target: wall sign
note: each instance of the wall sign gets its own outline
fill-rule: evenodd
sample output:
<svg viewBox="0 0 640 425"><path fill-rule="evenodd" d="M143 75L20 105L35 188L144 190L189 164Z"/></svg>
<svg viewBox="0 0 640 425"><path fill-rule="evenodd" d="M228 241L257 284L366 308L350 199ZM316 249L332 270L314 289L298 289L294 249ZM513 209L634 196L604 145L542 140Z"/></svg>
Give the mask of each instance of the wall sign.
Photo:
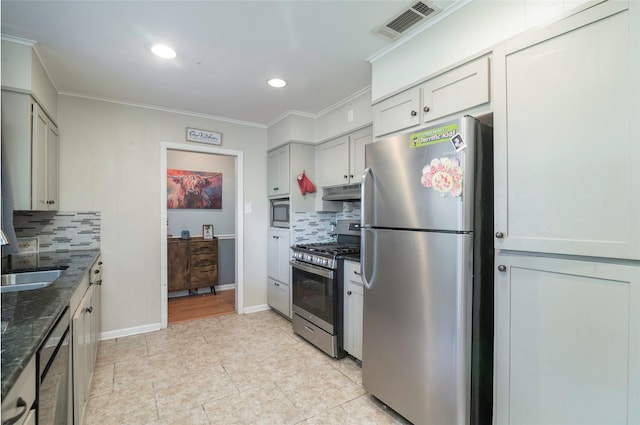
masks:
<svg viewBox="0 0 640 425"><path fill-rule="evenodd" d="M191 141L212 144L221 145L222 133L210 131L186 127L186 140Z"/></svg>

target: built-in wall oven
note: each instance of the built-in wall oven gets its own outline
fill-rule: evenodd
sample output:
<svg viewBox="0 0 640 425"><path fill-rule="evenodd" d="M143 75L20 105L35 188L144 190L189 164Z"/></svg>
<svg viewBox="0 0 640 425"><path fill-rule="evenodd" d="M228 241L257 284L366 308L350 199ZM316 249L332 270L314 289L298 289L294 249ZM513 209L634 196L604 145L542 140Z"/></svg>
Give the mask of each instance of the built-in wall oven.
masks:
<svg viewBox="0 0 640 425"><path fill-rule="evenodd" d="M343 256L359 253L360 229L359 222L343 220L337 222L337 229L338 238L337 242L303 244L299 244L293 247L292 270L293 311L292 325L295 332L331 356L340 358L344 356L343 345L343 318L342 273Z"/></svg>
<svg viewBox="0 0 640 425"><path fill-rule="evenodd" d="M72 408L72 391L70 375L70 313L68 307L62 314L38 352L37 359L38 370L37 391L37 411L38 425L65 425L73 423Z"/></svg>

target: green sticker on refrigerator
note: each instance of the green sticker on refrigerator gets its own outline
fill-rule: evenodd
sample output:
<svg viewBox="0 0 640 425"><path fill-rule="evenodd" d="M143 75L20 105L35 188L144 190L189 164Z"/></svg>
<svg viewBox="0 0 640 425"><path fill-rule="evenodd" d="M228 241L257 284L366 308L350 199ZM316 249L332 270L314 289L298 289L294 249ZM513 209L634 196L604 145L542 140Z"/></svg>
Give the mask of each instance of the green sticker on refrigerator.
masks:
<svg viewBox="0 0 640 425"><path fill-rule="evenodd" d="M458 122L452 124L440 127L432 128L418 133L410 134L410 148L416 148L446 142L450 142L453 136L458 133Z"/></svg>

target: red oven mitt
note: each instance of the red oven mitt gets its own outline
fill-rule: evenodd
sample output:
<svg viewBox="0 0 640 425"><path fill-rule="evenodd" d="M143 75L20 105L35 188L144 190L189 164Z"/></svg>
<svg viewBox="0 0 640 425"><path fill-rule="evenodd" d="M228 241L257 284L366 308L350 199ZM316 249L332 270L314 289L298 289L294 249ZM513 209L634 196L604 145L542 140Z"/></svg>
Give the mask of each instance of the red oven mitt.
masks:
<svg viewBox="0 0 640 425"><path fill-rule="evenodd" d="M302 173L297 176L297 179L300 190L302 195L304 195L308 193L314 193L316 190L315 186L308 178L305 173L305 171L302 172Z"/></svg>

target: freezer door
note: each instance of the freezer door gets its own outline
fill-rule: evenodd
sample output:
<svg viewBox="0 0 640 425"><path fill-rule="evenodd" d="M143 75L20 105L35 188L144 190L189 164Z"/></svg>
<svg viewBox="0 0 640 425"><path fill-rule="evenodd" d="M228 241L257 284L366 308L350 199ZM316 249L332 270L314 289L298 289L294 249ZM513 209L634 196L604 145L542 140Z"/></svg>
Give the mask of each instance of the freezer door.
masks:
<svg viewBox="0 0 640 425"><path fill-rule="evenodd" d="M364 295L363 367L363 388L415 424L469 424L471 332L472 262L473 234L464 234L366 229L369 249L363 265L370 265L363 270L369 285Z"/></svg>
<svg viewBox="0 0 640 425"><path fill-rule="evenodd" d="M376 227L451 230L472 230L473 225L474 181L474 163L476 120L470 117L465 117L433 128L418 130L389 138L366 146L365 160L367 169L362 179L363 224ZM457 150L453 142L461 142Z"/></svg>

